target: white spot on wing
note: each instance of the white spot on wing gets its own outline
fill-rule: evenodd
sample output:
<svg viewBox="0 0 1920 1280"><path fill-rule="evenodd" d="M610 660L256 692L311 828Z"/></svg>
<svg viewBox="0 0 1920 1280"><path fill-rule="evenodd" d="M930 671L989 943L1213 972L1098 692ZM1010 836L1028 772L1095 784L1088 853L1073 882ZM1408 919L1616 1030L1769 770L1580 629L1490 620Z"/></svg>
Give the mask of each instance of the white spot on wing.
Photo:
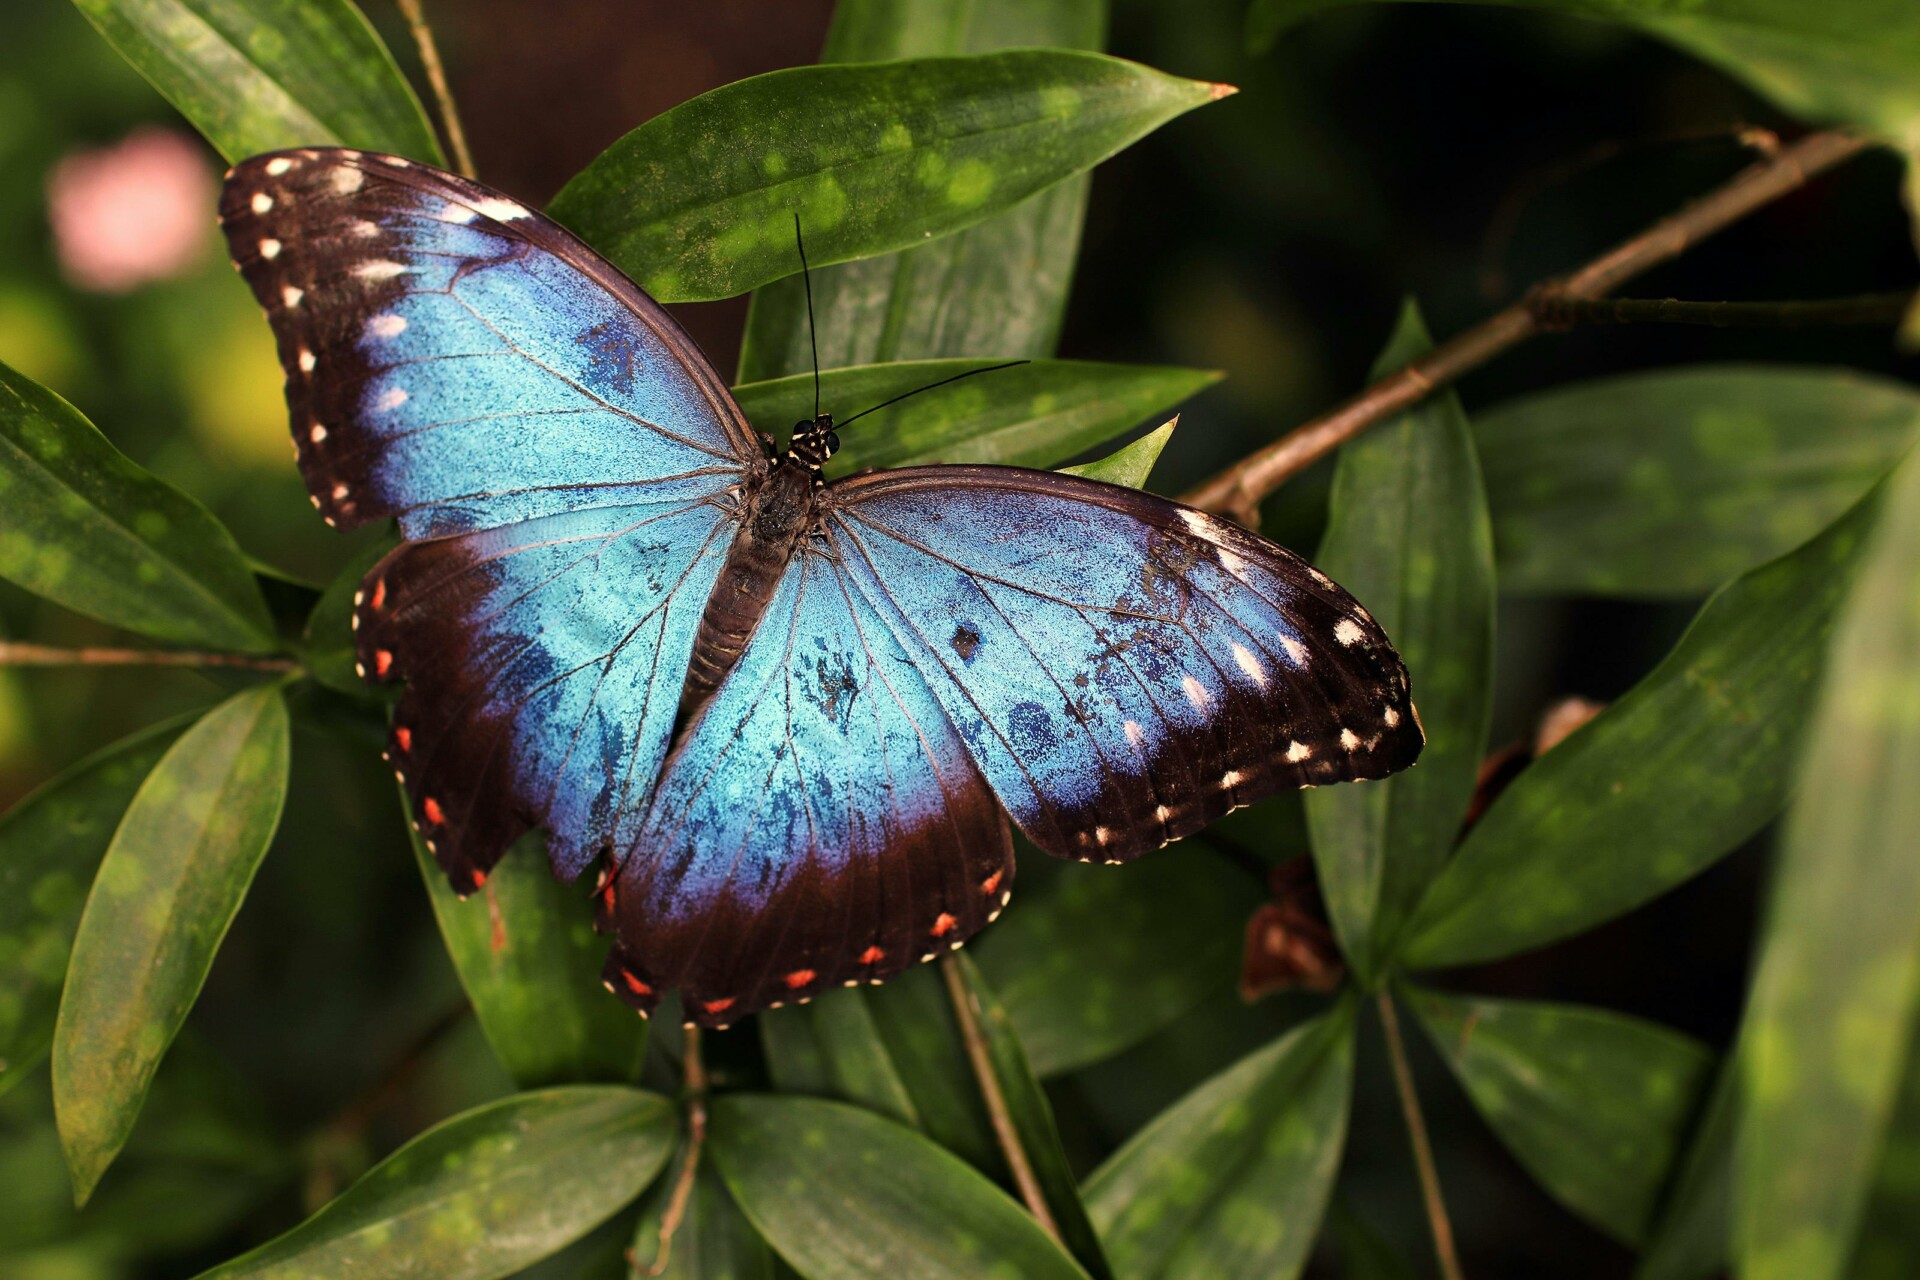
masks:
<svg viewBox="0 0 1920 1280"><path fill-rule="evenodd" d="M1186 697L1196 708L1203 710L1207 708L1210 700L1207 690L1192 675L1184 675L1182 679L1182 687Z"/></svg>
<svg viewBox="0 0 1920 1280"><path fill-rule="evenodd" d="M1221 782L1222 789L1230 790L1239 784L1243 779L1244 775L1239 770L1230 770L1223 775Z"/></svg>
<svg viewBox="0 0 1920 1280"><path fill-rule="evenodd" d="M1135 721L1129 719L1124 721L1123 726L1125 735L1130 744L1137 748L1142 747L1145 741L1144 729Z"/></svg>
<svg viewBox="0 0 1920 1280"><path fill-rule="evenodd" d="M1164 804L1161 804L1156 807L1156 818L1164 825L1172 815L1172 810Z"/></svg>
<svg viewBox="0 0 1920 1280"><path fill-rule="evenodd" d="M1343 748L1351 752L1357 750L1361 744L1361 739L1349 728L1343 728L1340 737L1340 742Z"/></svg>
<svg viewBox="0 0 1920 1280"><path fill-rule="evenodd" d="M1234 642L1231 647L1235 661L1242 671L1257 684L1264 688L1268 681L1267 672L1254 654L1240 643Z"/></svg>
<svg viewBox="0 0 1920 1280"><path fill-rule="evenodd" d="M269 193L259 192L254 195L251 200L252 211L257 214L264 214L270 211L274 205L274 199Z"/></svg>
<svg viewBox="0 0 1920 1280"><path fill-rule="evenodd" d="M490 197L472 202L472 208L478 214L496 221L510 221L529 216L529 210L513 201L497 197Z"/></svg>
<svg viewBox="0 0 1920 1280"><path fill-rule="evenodd" d="M285 157L279 157L269 162L266 167L266 172L272 176L279 176L288 172L293 166L293 161Z"/></svg>
<svg viewBox="0 0 1920 1280"><path fill-rule="evenodd" d="M282 295L284 305L289 308L298 307L304 296L304 290L294 286L283 286Z"/></svg>
<svg viewBox="0 0 1920 1280"><path fill-rule="evenodd" d="M336 500L340 500L346 498L350 492L348 484L343 483L337 483L332 490L332 497Z"/></svg>
<svg viewBox="0 0 1920 1280"><path fill-rule="evenodd" d="M1290 661L1297 667L1303 667L1307 665L1308 657L1307 650L1299 641L1290 636L1280 636L1280 642Z"/></svg>
<svg viewBox="0 0 1920 1280"><path fill-rule="evenodd" d="M1217 546L1215 550L1218 561L1225 570L1234 577L1244 579L1246 567L1246 561L1231 550L1224 546Z"/></svg>
<svg viewBox="0 0 1920 1280"><path fill-rule="evenodd" d="M402 264L388 260L375 260L360 264L353 268L353 274L357 277L370 280L384 280L408 273L409 269Z"/></svg>
<svg viewBox="0 0 1920 1280"><path fill-rule="evenodd" d="M301 348L298 358L298 366L304 372L312 372L316 366L317 360L311 349Z"/></svg>
<svg viewBox="0 0 1920 1280"><path fill-rule="evenodd" d="M1344 618L1334 627L1334 634L1337 641L1344 646L1351 646L1359 642L1363 638L1364 633L1360 625L1351 619Z"/></svg>
<svg viewBox="0 0 1920 1280"><path fill-rule="evenodd" d="M1397 726L1400 720L1400 716L1397 710L1391 706L1385 708L1383 717L1386 725L1390 728Z"/></svg>
<svg viewBox="0 0 1920 1280"><path fill-rule="evenodd" d="M377 403L377 407L382 410L391 410L407 402L410 397L405 389L396 387L388 390L382 394Z"/></svg>
<svg viewBox="0 0 1920 1280"><path fill-rule="evenodd" d="M258 250L261 256L269 261L277 257L283 247L279 240L271 238L265 238L259 241Z"/></svg>
<svg viewBox="0 0 1920 1280"><path fill-rule="evenodd" d="M1291 741L1285 758L1290 763L1298 763L1311 758L1312 754L1311 748L1299 741Z"/></svg>
<svg viewBox="0 0 1920 1280"><path fill-rule="evenodd" d="M333 191L340 196L350 195L359 190L364 183L365 175L360 169L348 166L343 166L335 170L330 180Z"/></svg>
<svg viewBox="0 0 1920 1280"><path fill-rule="evenodd" d="M374 222L362 219L354 222L351 227L352 234L362 238L371 238L377 236L380 230L379 226Z"/></svg>
<svg viewBox="0 0 1920 1280"><path fill-rule="evenodd" d="M385 313L374 317L368 323L368 329L374 336L385 339L396 337L408 328L407 318L391 313Z"/></svg>
<svg viewBox="0 0 1920 1280"><path fill-rule="evenodd" d="M310 432L310 439L312 443L317 444L322 443L328 436L328 430L323 424L315 423Z"/></svg>

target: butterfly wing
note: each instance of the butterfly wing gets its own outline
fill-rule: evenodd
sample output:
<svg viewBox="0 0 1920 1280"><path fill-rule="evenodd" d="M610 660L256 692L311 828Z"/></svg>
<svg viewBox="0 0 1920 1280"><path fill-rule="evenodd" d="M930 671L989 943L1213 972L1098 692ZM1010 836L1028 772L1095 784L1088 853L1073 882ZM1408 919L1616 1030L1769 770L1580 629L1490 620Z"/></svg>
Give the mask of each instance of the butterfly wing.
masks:
<svg viewBox="0 0 1920 1280"><path fill-rule="evenodd" d="M666 988L681 987L687 1016L702 1025L723 1025L770 1004L805 998L834 985L883 979L969 938L1000 912L1010 892L1014 866L1006 820L951 724L893 634L831 559L816 546L795 556L738 663L669 758L634 845L602 893L602 924L618 935L607 969L608 985L641 1010L650 1010Z"/></svg>
<svg viewBox="0 0 1920 1280"><path fill-rule="evenodd" d="M407 682L390 730L389 755L407 784L416 821L457 890L470 890L524 828L546 826L555 871L570 878L601 852L630 842L667 744L698 617L734 531L735 490L760 457L752 433L712 368L663 310L566 230L493 190L407 160L341 149L307 149L253 157L232 170L220 206L233 257L271 320L284 368L296 450L315 505L334 523L350 525L394 515L408 540L367 577L355 616L360 661L369 679Z"/></svg>
<svg viewBox="0 0 1920 1280"><path fill-rule="evenodd" d="M1412 764L1423 744L1404 668L1380 629L1356 601L1302 560L1243 529L1153 495L1053 473L998 467L918 467L853 477L827 490L829 541L855 587L883 619L961 733L971 757L1026 835L1049 853L1089 860L1122 861L1193 832L1234 808L1283 788L1384 776Z"/></svg>
<svg viewBox="0 0 1920 1280"><path fill-rule="evenodd" d="M614 268L556 223L481 185L401 159L342 149L309 149L256 156L234 167L222 195L221 218L233 257L272 323L285 373L296 451L314 503L332 523L348 526L395 515L409 539L487 528L593 506L720 494L759 453L754 436L717 375L677 323Z"/></svg>

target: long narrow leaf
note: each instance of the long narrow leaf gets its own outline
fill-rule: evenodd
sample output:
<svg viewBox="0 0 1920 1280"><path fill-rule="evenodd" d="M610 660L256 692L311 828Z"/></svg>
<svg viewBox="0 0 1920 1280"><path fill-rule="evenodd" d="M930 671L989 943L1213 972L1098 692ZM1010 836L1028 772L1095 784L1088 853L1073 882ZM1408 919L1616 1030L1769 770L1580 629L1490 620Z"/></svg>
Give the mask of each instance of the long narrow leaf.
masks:
<svg viewBox="0 0 1920 1280"><path fill-rule="evenodd" d="M155 1070L194 1001L277 826L286 794L290 725L278 686L263 686L236 695L213 710L175 741L141 785L108 847L76 934L53 1043L53 1086L58 1122L79 1202L84 1202L132 1130Z"/></svg>
<svg viewBox="0 0 1920 1280"><path fill-rule="evenodd" d="M1893 1115L1920 1002L1920 859L1915 856L1915 832L1920 830L1920 744L1920 466L1909 460L1889 482L1883 515L1833 635L1821 695L1802 754L1799 794L1786 825L1773 900L1745 1031L1745 1090L1740 1133L1738 1272L1745 1280L1823 1280L1843 1274L1874 1170L1874 1159Z"/></svg>
<svg viewBox="0 0 1920 1280"><path fill-rule="evenodd" d="M781 70L726 86L674 108L628 134L573 179L556 198L551 210L663 301L686 301L727 297L791 274L797 265L793 218L803 223L811 262L827 264L888 252L972 225L1090 167L1175 117L1228 91L1097 54L1028 50L975 56Z"/></svg>
<svg viewBox="0 0 1920 1280"><path fill-rule="evenodd" d="M661 1226L680 1179L687 1150L684 1145L666 1175L660 1178L645 1198L627 1255L629 1280L774 1280L774 1255L742 1213L709 1160L696 1169L693 1187L677 1229L668 1242L664 1267L660 1265L662 1251Z"/></svg>
<svg viewBox="0 0 1920 1280"><path fill-rule="evenodd" d="M255 652L274 647L273 623L245 560L227 530L197 502L138 467L117 451L85 417L55 394L0 363L0 502L7 514L0 526L0 576L78 612L164 640Z"/></svg>

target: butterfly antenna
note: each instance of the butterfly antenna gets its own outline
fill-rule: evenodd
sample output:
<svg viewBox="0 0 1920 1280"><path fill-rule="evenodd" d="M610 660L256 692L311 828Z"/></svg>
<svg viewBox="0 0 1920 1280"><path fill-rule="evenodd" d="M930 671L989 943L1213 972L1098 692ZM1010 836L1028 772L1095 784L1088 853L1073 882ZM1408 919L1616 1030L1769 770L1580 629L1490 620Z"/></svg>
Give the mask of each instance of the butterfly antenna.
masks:
<svg viewBox="0 0 1920 1280"><path fill-rule="evenodd" d="M817 329L815 323L810 274L806 257L799 216L795 211L794 216L796 240L802 267L809 324L809 336L812 360L814 391L814 408L813 417L817 419L820 414L820 369L817 346Z"/></svg>
<svg viewBox="0 0 1920 1280"><path fill-rule="evenodd" d="M837 424L841 430L860 418L927 391L970 377L1029 364L1030 360L1022 359L965 371L901 394L863 411Z"/></svg>

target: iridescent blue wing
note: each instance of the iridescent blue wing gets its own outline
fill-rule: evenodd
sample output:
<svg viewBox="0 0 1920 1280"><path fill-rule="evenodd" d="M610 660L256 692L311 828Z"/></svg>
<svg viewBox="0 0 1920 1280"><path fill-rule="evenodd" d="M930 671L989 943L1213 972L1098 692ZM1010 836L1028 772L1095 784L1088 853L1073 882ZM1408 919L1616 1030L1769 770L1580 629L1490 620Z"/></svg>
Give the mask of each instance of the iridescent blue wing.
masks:
<svg viewBox="0 0 1920 1280"><path fill-rule="evenodd" d="M1423 744L1404 667L1374 620L1348 594L1294 555L1236 526L1153 495L1067 476L1012 468L945 466L872 473L843 480L827 490L829 541L850 579L909 655L998 797L1027 835L1050 854L1119 862L1191 833L1228 811L1283 788L1384 776L1412 764Z"/></svg>
<svg viewBox="0 0 1920 1280"><path fill-rule="evenodd" d="M234 168L226 184L220 214L233 257L273 325L285 373L296 451L314 503L330 522L346 526L395 515L410 540L482 528L593 506L711 495L724 491L759 453L754 436L719 378L685 333L644 293L561 226L476 183L401 159L341 149L308 149L252 157Z"/></svg>
<svg viewBox="0 0 1920 1280"><path fill-rule="evenodd" d="M1006 820L954 729L892 632L817 544L796 555L738 663L674 749L632 847L602 893L602 924L619 935L606 972L611 989L645 1011L669 988L681 988L687 1017L709 1027L838 984L880 980L969 938L1001 911L1011 890L1013 863Z"/></svg>
<svg viewBox="0 0 1920 1280"><path fill-rule="evenodd" d="M272 322L283 364L297 455L316 507L344 526L394 515L408 540L367 577L355 621L365 675L408 684L396 710L388 752L407 783L416 820L458 890L470 890L525 827L546 826L556 871L570 877L597 855L631 840L667 744L698 617L733 533L736 488L761 459L753 435L709 363L661 308L567 231L491 189L402 159L336 149L306 149L250 158L231 172L220 209L234 258Z"/></svg>

